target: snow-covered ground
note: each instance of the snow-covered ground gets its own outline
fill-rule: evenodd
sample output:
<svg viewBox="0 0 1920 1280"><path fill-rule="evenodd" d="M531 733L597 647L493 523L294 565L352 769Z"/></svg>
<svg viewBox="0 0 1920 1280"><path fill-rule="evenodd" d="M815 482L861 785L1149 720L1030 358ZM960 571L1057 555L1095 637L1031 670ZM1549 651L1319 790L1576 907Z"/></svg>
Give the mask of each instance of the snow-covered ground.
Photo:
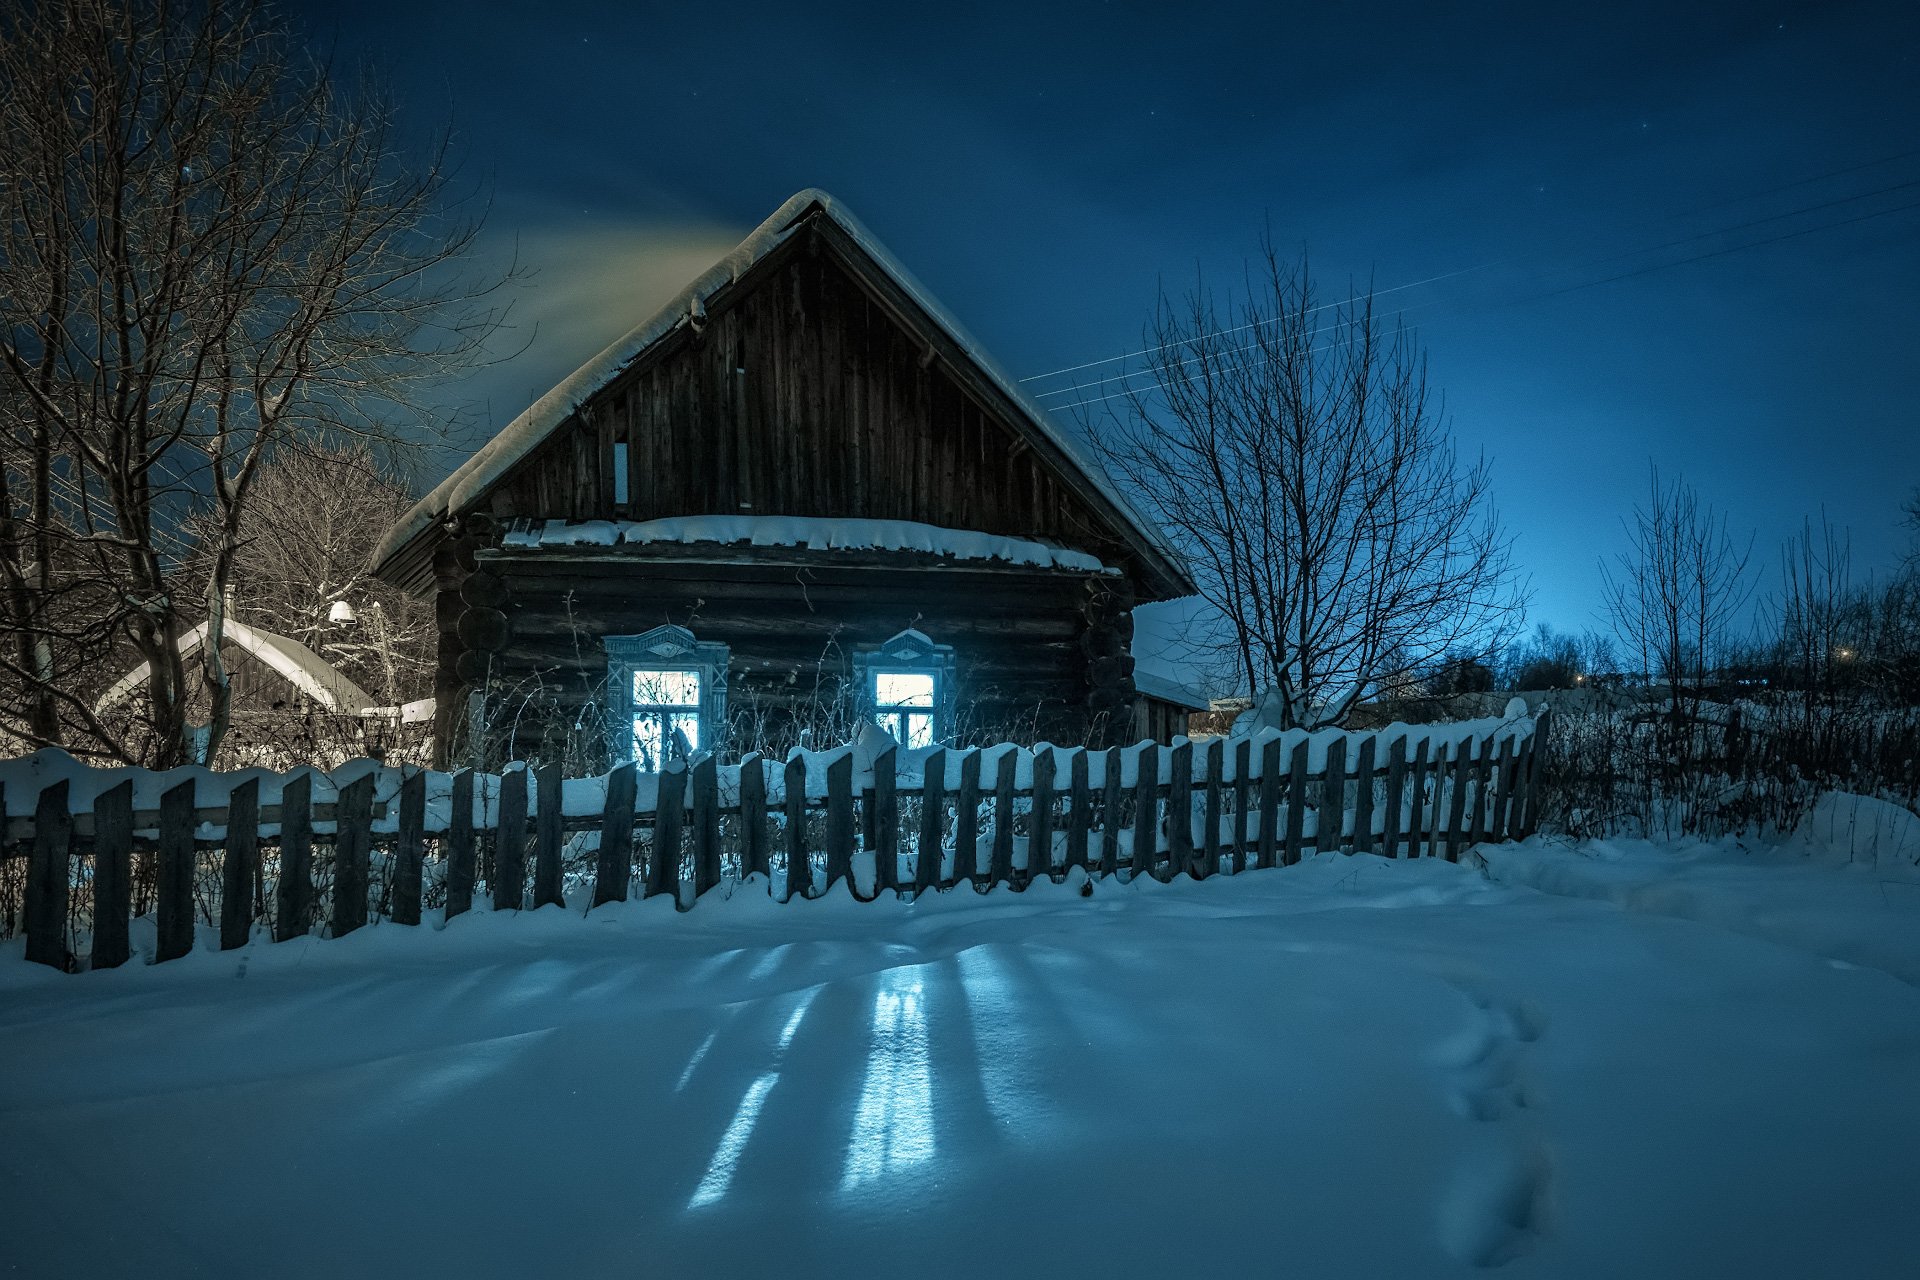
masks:
<svg viewBox="0 0 1920 1280"><path fill-rule="evenodd" d="M68 978L0 953L0 1263L26 1275L1282 1275L1307 1277L1550 1276L1920 1276L1920 1236L1909 1210L1920 1159L1920 888L1891 870L1717 847L1535 843L1486 851L1485 866L1335 857L1201 884L1061 886L899 903L772 903L745 893L678 915L657 899L593 913L471 914L444 930L389 928Z"/></svg>

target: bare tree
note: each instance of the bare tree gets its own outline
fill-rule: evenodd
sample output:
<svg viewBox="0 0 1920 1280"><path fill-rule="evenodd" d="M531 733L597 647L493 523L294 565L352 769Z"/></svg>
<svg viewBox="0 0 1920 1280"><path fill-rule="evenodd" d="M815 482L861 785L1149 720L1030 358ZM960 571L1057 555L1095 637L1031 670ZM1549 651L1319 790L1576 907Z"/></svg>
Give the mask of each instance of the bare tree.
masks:
<svg viewBox="0 0 1920 1280"><path fill-rule="evenodd" d="M446 138L416 155L395 140L390 110L371 84L345 93L326 69L296 55L286 30L257 0L49 0L7 8L0 26L0 489L0 724L24 742L164 766L216 751L230 715L230 686L221 659L225 601L264 464L278 450L353 439L390 445L415 387L472 359L497 317L482 301L489 287L452 271L478 230L450 194ZM102 724L90 701L108 671L99 658L123 647L151 668L139 740ZM213 633L193 665L182 656L181 633L204 618ZM206 706L207 732L189 733L188 707Z"/></svg>
<svg viewBox="0 0 1920 1280"><path fill-rule="evenodd" d="M1237 674L1263 703L1262 717L1284 726L1338 724L1367 688L1399 683L1457 649L1485 650L1525 603L1492 500L1487 462L1461 463L1449 423L1428 384L1425 356L1404 328L1384 329L1366 296L1320 305L1305 261L1288 267L1264 239L1261 258L1249 268L1241 301L1219 304L1203 280L1177 305L1163 296L1148 331L1147 391L1130 385L1105 422L1088 424L1112 473L1141 500L1187 554L1202 596L1229 619Z"/></svg>
<svg viewBox="0 0 1920 1280"><path fill-rule="evenodd" d="M1613 569L1601 562L1604 600L1621 636L1637 652L1644 671L1668 682L1671 710L1677 717L1697 712L1703 686L1722 659L1735 620L1753 592L1746 572L1753 539L1739 546L1730 535L1726 516L1700 500L1696 491L1681 478L1663 485L1657 467L1650 467L1648 505L1636 507L1626 527L1630 544Z"/></svg>

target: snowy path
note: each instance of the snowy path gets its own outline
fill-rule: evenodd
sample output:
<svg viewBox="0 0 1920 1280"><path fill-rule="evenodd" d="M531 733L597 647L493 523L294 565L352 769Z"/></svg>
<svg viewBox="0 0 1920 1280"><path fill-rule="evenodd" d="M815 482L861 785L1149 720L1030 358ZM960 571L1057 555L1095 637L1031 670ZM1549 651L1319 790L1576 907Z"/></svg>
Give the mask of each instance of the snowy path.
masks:
<svg viewBox="0 0 1920 1280"><path fill-rule="evenodd" d="M62 978L0 955L0 1264L30 1274L216 1275L1063 1275L1536 1276L1902 1276L1920 1275L1920 1242L1903 1208L1920 1172L1920 989L1883 973L1724 927L1494 883L1466 867L1334 857L1232 880L897 904L713 902L679 918L656 902L594 914L464 918L443 932L379 927L344 941L197 954L173 966Z"/></svg>

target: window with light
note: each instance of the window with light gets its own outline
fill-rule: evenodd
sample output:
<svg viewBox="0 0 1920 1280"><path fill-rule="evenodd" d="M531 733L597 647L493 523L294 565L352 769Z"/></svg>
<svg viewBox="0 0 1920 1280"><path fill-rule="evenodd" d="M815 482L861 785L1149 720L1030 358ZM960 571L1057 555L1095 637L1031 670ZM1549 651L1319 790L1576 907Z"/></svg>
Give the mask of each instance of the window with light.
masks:
<svg viewBox="0 0 1920 1280"><path fill-rule="evenodd" d="M870 671L871 688L869 692L876 724L906 748L930 747L938 735L939 676L933 671L890 670L879 668Z"/></svg>
<svg viewBox="0 0 1920 1280"><path fill-rule="evenodd" d="M633 669L631 674L632 756L641 771L659 772L681 749L690 754L701 747L702 672L696 668ZM684 739L684 746L677 744L675 734Z"/></svg>

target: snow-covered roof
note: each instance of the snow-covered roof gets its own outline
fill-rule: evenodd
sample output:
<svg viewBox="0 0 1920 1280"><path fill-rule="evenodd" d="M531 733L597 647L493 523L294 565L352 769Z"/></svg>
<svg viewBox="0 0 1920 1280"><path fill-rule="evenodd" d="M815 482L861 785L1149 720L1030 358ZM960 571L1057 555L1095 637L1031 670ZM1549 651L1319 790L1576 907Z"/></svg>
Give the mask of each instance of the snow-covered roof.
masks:
<svg viewBox="0 0 1920 1280"><path fill-rule="evenodd" d="M344 714L358 714L375 703L373 698L326 660L300 642L229 618L224 625L225 642L248 652L328 710ZM111 686L95 705L98 711L122 701L149 680L151 665L143 662ZM183 635L179 647L183 657L197 652L205 641L208 625L202 621Z"/></svg>
<svg viewBox="0 0 1920 1280"><path fill-rule="evenodd" d="M1171 672L1161 672L1141 664L1137 659L1133 675L1136 690L1144 696L1195 711L1208 711L1211 705L1208 697L1185 683Z"/></svg>
<svg viewBox="0 0 1920 1280"><path fill-rule="evenodd" d="M843 230L892 282L908 295L1019 412L1043 440L1061 452L1097 495L1182 580L1186 574L1183 559L1153 522L1142 516L1112 484L1096 461L1023 390L949 312L836 197L811 187L789 198L739 245L651 317L617 340L532 404L415 505L387 534L372 558L376 571L437 520L469 511L516 464L566 423L578 408L665 337L704 313L707 298L738 280L776 249L817 209Z"/></svg>
<svg viewBox="0 0 1920 1280"><path fill-rule="evenodd" d="M643 521L541 521L534 527L507 533L504 546L526 548L660 543L697 544L748 544L759 547L802 547L812 550L867 550L924 552L964 560L991 560L1021 565L1098 572L1109 570L1092 555L1040 542L908 521L770 516L705 515Z"/></svg>

